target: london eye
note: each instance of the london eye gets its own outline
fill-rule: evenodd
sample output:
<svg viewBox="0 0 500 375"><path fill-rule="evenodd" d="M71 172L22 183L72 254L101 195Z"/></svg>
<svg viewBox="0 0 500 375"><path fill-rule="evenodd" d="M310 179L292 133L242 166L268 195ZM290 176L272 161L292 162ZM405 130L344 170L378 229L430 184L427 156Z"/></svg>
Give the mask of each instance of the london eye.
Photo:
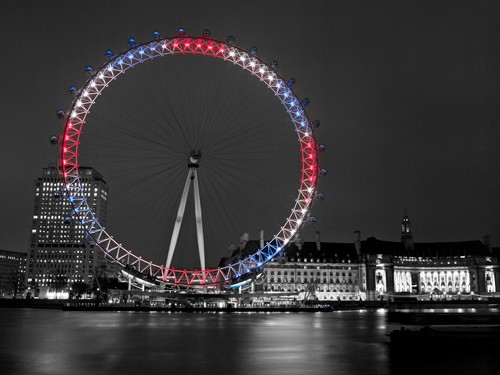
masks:
<svg viewBox="0 0 500 375"><path fill-rule="evenodd" d="M57 112L64 124L62 134L56 139L61 148L60 168L64 181L66 198L71 202L73 219L84 228L89 238L111 259L122 267L132 267L139 273L170 284L197 286L235 284L261 271L266 263L281 256L305 224L317 221L311 212L314 201L325 197L317 191L319 177L328 172L319 166L319 153L325 148L316 142L315 131L320 122L311 121L306 110L310 99L300 99L293 90L295 79L284 79L278 72L278 61L268 63L258 56L256 48L244 49L237 46L232 36L223 41L212 38L208 29L199 36L188 36L182 27L175 36L163 37L155 30L152 40L140 44L130 37L127 50L115 54L111 49L105 52L106 60L99 68L85 67L87 77L80 88L71 85L69 92L74 96L69 110ZM221 241L229 241L219 229L240 230L239 218L246 219L251 227L269 220L268 240L262 240L252 253L231 259L227 264L206 267L209 253L221 254ZM96 167L110 183L110 201L114 190L122 190L123 200L117 201L115 219L104 226L87 200L78 168L85 165ZM180 248L196 248L199 267L172 267ZM163 240L159 243L152 242L155 235ZM125 72L130 79L118 80ZM116 224L118 215L125 224ZM182 232L191 242L183 242ZM290 154L298 156L292 162ZM280 173L287 170L288 178Z"/></svg>

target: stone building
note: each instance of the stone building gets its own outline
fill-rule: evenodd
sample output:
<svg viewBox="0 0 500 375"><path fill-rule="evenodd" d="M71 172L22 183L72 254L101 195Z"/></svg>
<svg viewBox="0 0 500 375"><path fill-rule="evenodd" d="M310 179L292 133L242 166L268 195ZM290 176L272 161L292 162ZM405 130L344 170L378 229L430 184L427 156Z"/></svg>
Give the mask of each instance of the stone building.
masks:
<svg viewBox="0 0 500 375"><path fill-rule="evenodd" d="M26 265L26 253L22 253L4 250L0 250L0 296L6 297L7 296L11 296L20 293L24 289Z"/></svg>

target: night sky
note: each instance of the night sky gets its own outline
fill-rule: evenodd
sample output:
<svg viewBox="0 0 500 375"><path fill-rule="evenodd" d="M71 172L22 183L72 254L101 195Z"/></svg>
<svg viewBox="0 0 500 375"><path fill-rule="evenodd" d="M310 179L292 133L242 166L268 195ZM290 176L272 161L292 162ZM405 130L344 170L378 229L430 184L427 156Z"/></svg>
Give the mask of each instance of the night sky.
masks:
<svg viewBox="0 0 500 375"><path fill-rule="evenodd" d="M61 125L55 115L56 109L69 107L71 99L66 90L71 84L80 85L85 78L83 70L87 64L97 66L104 62L104 51L108 48L118 51L125 49L130 35L141 41L151 40L151 32L157 28L163 35L174 35L180 26L196 36L207 27L219 40L235 34L238 46L246 48L256 45L265 61L279 60L279 74L297 79L296 94L312 99L308 110L310 117L322 121L317 133L318 141L327 145L327 151L321 157L321 165L330 172L319 184L327 199L312 208L318 223L305 227L304 240L314 240L314 232L319 229L323 241L351 242L353 230L360 230L363 238L370 236L395 241L400 239L400 222L406 209L412 222L415 242L475 240L489 233L495 246L500 246L500 167L499 128L500 3L491 1L196 1L183 2L163 1L19 1L3 0L0 4L1 87L0 122L3 142L0 152L2 171L0 214L0 248L15 251L28 251L33 204L33 180L40 176L42 168L58 160L57 150L48 143L49 135L60 133Z"/></svg>

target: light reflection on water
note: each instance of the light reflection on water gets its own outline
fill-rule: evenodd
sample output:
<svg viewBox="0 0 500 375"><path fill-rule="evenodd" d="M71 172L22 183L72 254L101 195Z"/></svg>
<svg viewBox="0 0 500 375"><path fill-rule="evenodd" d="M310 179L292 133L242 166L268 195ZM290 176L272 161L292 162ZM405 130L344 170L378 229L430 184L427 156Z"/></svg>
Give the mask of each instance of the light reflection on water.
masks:
<svg viewBox="0 0 500 375"><path fill-rule="evenodd" d="M263 314L233 313L222 314L184 313L123 313L101 312L66 312L55 310L17 309L0 309L0 371L3 375L16 374L24 375L31 374L118 374L122 375L155 374L291 374L355 374L442 373L454 368L448 362L436 363L429 367L429 361L419 360L412 364L410 360L424 357L412 354L409 359L396 358L391 352L386 334L398 326L386 323L386 311L348 311L328 313L267 313ZM465 370L464 364L460 364L455 370Z"/></svg>

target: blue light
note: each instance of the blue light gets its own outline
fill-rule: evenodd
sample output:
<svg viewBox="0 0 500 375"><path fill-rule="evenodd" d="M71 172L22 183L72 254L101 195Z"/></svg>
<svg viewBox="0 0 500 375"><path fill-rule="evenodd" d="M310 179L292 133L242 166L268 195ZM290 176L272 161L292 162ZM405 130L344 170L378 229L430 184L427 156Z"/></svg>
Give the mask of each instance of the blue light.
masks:
<svg viewBox="0 0 500 375"><path fill-rule="evenodd" d="M140 50L139 53L139 54L143 55L144 54L144 50Z"/></svg>
<svg viewBox="0 0 500 375"><path fill-rule="evenodd" d="M130 53L127 57L131 60L133 59L133 55L131 54Z"/></svg>

